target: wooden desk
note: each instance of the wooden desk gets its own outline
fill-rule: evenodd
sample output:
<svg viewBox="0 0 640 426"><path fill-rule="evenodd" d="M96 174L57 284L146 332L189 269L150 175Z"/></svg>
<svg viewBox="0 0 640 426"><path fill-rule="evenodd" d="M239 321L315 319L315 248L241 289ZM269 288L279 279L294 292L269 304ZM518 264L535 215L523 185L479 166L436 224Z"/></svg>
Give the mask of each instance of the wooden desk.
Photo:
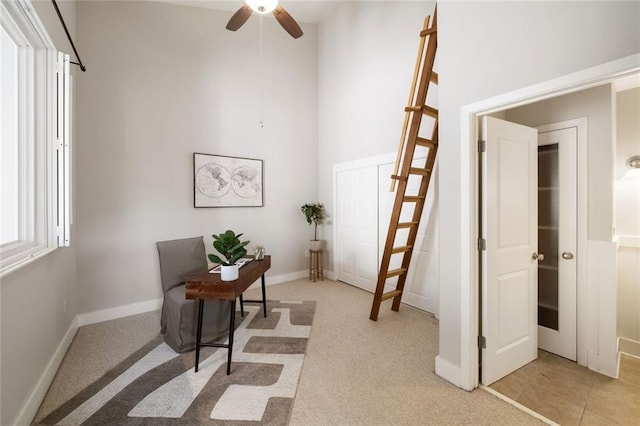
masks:
<svg viewBox="0 0 640 426"><path fill-rule="evenodd" d="M266 255L263 260L253 260L239 269L239 278L234 281L222 281L219 273L204 272L189 278L185 281L185 299L198 299L198 309L195 366L195 371L198 372L200 350L201 346L228 348L227 376L230 372L235 326L235 318L236 298L241 297L243 292L257 280L261 277L262 295L262 300L240 300L246 302L262 303L264 316L267 317L265 282L264 274L270 267L270 256ZM231 308L229 328L229 344L216 344L201 343L203 310L204 300L229 300Z"/></svg>

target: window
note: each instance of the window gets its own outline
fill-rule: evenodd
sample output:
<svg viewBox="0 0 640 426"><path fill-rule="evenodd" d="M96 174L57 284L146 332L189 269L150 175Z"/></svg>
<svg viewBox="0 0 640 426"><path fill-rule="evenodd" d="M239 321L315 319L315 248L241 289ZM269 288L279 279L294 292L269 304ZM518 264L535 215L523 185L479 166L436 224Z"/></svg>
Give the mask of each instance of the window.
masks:
<svg viewBox="0 0 640 426"><path fill-rule="evenodd" d="M28 0L3 0L0 4L0 249L0 277L57 248L69 244L69 176L70 172L69 153L69 57L57 51Z"/></svg>

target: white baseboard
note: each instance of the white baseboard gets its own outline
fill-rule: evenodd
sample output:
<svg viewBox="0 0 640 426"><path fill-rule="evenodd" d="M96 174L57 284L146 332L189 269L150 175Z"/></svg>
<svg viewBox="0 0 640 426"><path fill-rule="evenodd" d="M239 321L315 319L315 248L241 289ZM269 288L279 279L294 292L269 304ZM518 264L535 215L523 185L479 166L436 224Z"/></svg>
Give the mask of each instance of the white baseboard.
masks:
<svg viewBox="0 0 640 426"><path fill-rule="evenodd" d="M635 357L640 357L640 342L622 337L618 337L618 351Z"/></svg>
<svg viewBox="0 0 640 426"><path fill-rule="evenodd" d="M308 277L309 271L298 271L294 272L275 276L269 276L265 277L265 285L268 286L274 285L303 278ZM250 289L260 288L261 282L259 278L255 283L248 288Z"/></svg>
<svg viewBox="0 0 640 426"><path fill-rule="evenodd" d="M124 317L148 312L160 309L162 306L163 298L159 298L150 300L112 308L81 314L77 317L79 327L96 323L120 318ZM309 271L298 271L291 273L266 277L265 282L266 286L274 285L307 277ZM260 288L260 280L258 280L248 288Z"/></svg>
<svg viewBox="0 0 640 426"><path fill-rule="evenodd" d="M435 373L442 378L448 381L458 387L462 387L460 379L460 367L456 366L448 361L445 360L438 355L435 359Z"/></svg>
<svg viewBox="0 0 640 426"><path fill-rule="evenodd" d="M15 425L30 425L33 421L50 385L52 382L78 330L78 317L76 316L71 323L69 327L55 351L38 382L33 390L21 408L13 423Z"/></svg>
<svg viewBox="0 0 640 426"><path fill-rule="evenodd" d="M81 314L77 316L78 327L133 315L134 315L161 309L163 300L162 298L150 300L117 307Z"/></svg>
<svg viewBox="0 0 640 426"><path fill-rule="evenodd" d="M274 276L266 277L265 283L267 286L272 285L278 284L303 278L308 277L309 272L305 270L300 271Z"/></svg>

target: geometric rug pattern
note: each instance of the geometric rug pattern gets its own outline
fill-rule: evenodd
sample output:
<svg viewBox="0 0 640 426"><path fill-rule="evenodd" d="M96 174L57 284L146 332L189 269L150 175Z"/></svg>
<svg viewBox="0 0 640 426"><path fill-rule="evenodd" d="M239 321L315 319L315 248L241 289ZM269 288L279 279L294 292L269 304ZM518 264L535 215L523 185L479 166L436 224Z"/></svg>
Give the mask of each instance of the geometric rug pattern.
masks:
<svg viewBox="0 0 640 426"><path fill-rule="evenodd" d="M199 372L194 371L194 351L180 355L167 346L160 335L45 418L40 425L103 425L107 424L128 425L184 425L287 424L289 419L303 363L315 308L315 302L267 301L268 317L264 318L261 306L245 305L245 318L237 316L231 375L226 375L227 349L202 347Z"/></svg>

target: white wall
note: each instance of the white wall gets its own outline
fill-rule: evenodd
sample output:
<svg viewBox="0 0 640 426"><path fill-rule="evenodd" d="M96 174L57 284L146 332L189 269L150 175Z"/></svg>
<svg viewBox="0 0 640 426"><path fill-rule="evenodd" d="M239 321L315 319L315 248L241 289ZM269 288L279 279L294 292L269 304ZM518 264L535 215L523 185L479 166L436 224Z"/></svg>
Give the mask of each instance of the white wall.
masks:
<svg viewBox="0 0 640 426"><path fill-rule="evenodd" d="M245 234L252 244L262 243L273 256L271 276L306 270L304 252L310 231L299 208L303 203L317 199L317 82L316 27L302 24L305 36L294 41L272 18L264 18L264 85L259 79L259 17L254 15L237 33L224 29L232 13L152 2L88 2L77 4L79 45L89 71L78 78L78 186L77 190L79 311L83 313L162 297L155 241L203 235L208 251L212 251L211 234L231 229ZM264 208L193 209L193 152L264 159ZM264 100L264 128L259 128L261 92Z"/></svg>
<svg viewBox="0 0 640 426"><path fill-rule="evenodd" d="M433 14L434 2L399 2L353 2L341 4L318 26L318 58L319 122L318 181L319 201L324 203L329 214L333 214L333 184L332 167L336 164L397 151L419 43L419 35L425 16ZM327 240L328 259L332 259L333 243L332 239L333 229L330 219L323 229L323 238ZM330 262L326 268L333 270L333 266Z"/></svg>
<svg viewBox="0 0 640 426"><path fill-rule="evenodd" d="M616 204L615 218L617 235L622 236L617 259L618 319L618 336L627 339L640 342L640 243L640 186L640 178L630 179L623 176L627 170L625 163L630 156L640 155L640 88L636 88L617 93L617 127L615 196Z"/></svg>
<svg viewBox="0 0 640 426"><path fill-rule="evenodd" d="M0 425L14 424L20 413L26 413L25 421L30 421L29 415L34 413L43 395L35 395L35 407L25 405L31 396L52 357L76 315L76 250L75 245L76 227L72 226L72 247L57 250L3 278L0 283L1 323L1 376ZM36 1L34 6L56 47L66 53L73 54L51 1ZM76 34L75 2L58 2L60 8L71 34ZM72 65L72 74L76 79L80 70Z"/></svg>
<svg viewBox="0 0 640 426"><path fill-rule="evenodd" d="M440 123L440 172L441 266L439 357L441 363L450 367L447 378L457 384L467 386L465 379L455 375L461 364L461 324L468 316L468 312L462 312L462 300L461 284L469 272L469 266L460 263L460 253L469 249L470 241L461 241L461 182L460 149L462 141L460 110L462 106L639 52L640 48L640 2L441 2L438 7L439 19Z"/></svg>
<svg viewBox="0 0 640 426"><path fill-rule="evenodd" d="M588 208L587 219L587 236L589 240L611 241L613 237L613 188L611 184L614 173L614 143L612 139L612 93L611 86L607 84L599 87L559 97L510 110L506 114L506 120L532 127L586 117L588 121L588 139L587 156L588 160L587 199Z"/></svg>

